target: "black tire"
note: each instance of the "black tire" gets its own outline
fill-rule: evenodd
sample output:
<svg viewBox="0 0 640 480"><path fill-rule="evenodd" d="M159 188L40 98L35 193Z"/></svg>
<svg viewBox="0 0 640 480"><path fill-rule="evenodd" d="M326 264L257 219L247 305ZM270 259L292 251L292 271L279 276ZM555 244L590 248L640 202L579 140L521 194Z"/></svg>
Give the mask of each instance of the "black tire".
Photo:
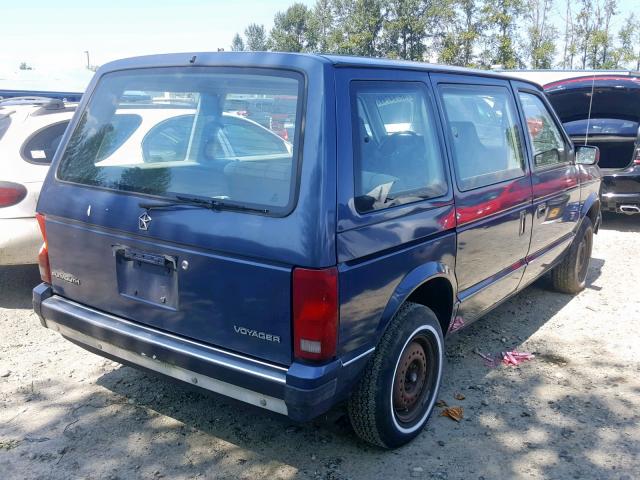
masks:
<svg viewBox="0 0 640 480"><path fill-rule="evenodd" d="M554 267L551 273L552 282L554 289L562 293L575 294L581 291L585 288L587 276L593 243L593 226L589 217L585 217L575 238L561 263Z"/></svg>
<svg viewBox="0 0 640 480"><path fill-rule="evenodd" d="M444 339L438 319L430 309L418 304L407 302L399 310L383 335L375 352L369 360L361 379L352 393L348 403L348 410L351 423L358 436L366 442L386 448L396 448L410 441L420 433L432 412L440 386L444 359Z"/></svg>

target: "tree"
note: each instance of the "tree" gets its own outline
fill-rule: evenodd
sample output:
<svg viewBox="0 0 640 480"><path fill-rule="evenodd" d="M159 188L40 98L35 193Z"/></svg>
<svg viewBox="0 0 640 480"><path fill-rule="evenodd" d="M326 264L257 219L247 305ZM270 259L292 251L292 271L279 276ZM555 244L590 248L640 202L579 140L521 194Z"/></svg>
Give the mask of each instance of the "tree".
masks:
<svg viewBox="0 0 640 480"><path fill-rule="evenodd" d="M553 4L553 0L529 0L528 9L524 14L525 20L527 38L523 49L532 69L547 69L551 68L556 51L556 45L555 41L558 35L557 29L550 24L550 17Z"/></svg>
<svg viewBox="0 0 640 480"><path fill-rule="evenodd" d="M336 26L331 35L331 41L337 53L376 57L382 53L382 40L381 35L383 23L382 8L382 0L334 0L334 13L336 20Z"/></svg>
<svg viewBox="0 0 640 480"><path fill-rule="evenodd" d="M581 0L581 9L577 16L577 27L576 31L581 55L582 68L611 68L612 64L612 60L609 56L613 40L610 30L612 17L617 14L617 0Z"/></svg>
<svg viewBox="0 0 640 480"><path fill-rule="evenodd" d="M243 40L239 33L236 33L233 38L232 40L231 47L231 51L244 51L245 49L244 41Z"/></svg>
<svg viewBox="0 0 640 480"><path fill-rule="evenodd" d="M313 39L313 33L311 29L311 12L303 3L295 3L283 12L277 12L274 18L274 25L270 35L270 48L276 51L295 52L312 51L315 47Z"/></svg>
<svg viewBox="0 0 640 480"><path fill-rule="evenodd" d="M486 43L486 48L483 62L486 66L487 57L491 65L497 64L506 69L518 68L522 64L517 51L517 43L514 41L516 37L516 25L523 12L524 6L524 0L490 0L484 4L483 11L489 31L485 39Z"/></svg>
<svg viewBox="0 0 640 480"><path fill-rule="evenodd" d="M640 70L640 27L638 24L638 19L633 12L627 19L626 23L624 25L620 30L618 36L620 43L617 56L619 64L628 65L637 70Z"/></svg>
<svg viewBox="0 0 640 480"><path fill-rule="evenodd" d="M572 3L572 0L566 0L566 6L564 34L564 45L561 66L565 69L573 69L574 59L578 52L578 45L576 39L576 30L571 7Z"/></svg>
<svg viewBox="0 0 640 480"><path fill-rule="evenodd" d="M267 43L268 41L266 31L263 25L259 25L254 23L250 23L245 29L244 33L246 40L246 49L250 51L266 51L268 48Z"/></svg>
<svg viewBox="0 0 640 480"><path fill-rule="evenodd" d="M427 2L420 0L390 0L385 2L385 10L383 23L384 53L389 56L411 60L423 60L426 48L427 33L426 29L427 13Z"/></svg>
<svg viewBox="0 0 640 480"><path fill-rule="evenodd" d="M454 65L471 67L476 66L475 55L476 47L482 36L483 31L485 27L484 22L481 16L481 5L475 0L455 0L454 9L455 17L449 23L450 27L444 37L441 46L438 59L442 63Z"/></svg>
<svg viewBox="0 0 640 480"><path fill-rule="evenodd" d="M310 27L316 48L318 52L330 53L335 49L331 38L334 26L334 17L333 4L332 0L317 0L312 12L310 20Z"/></svg>

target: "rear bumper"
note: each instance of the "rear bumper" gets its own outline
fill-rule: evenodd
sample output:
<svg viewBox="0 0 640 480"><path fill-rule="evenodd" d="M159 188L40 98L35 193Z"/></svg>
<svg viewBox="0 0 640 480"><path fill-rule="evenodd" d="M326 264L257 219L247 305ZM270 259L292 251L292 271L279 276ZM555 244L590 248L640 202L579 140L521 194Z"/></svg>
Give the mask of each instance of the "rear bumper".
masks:
<svg viewBox="0 0 640 480"><path fill-rule="evenodd" d="M315 366L295 363L287 368L240 355L148 327L95 310L53 294L48 284L41 284L33 290L34 309L40 318L42 325L56 331L69 340L95 353L130 365L142 367L223 395L303 421L313 418L325 412L344 397L364 363L365 355L345 365L339 360L320 366Z"/></svg>
<svg viewBox="0 0 640 480"><path fill-rule="evenodd" d="M37 263L38 257L38 252L42 243L42 237L36 220L33 216L28 218L0 218L0 265L9 265L32 264Z"/></svg>
<svg viewBox="0 0 640 480"><path fill-rule="evenodd" d="M640 214L640 166L635 166L628 169L619 171L603 173L602 194L602 210L621 212L627 207L632 206L637 207ZM630 208L624 213L633 213L634 208Z"/></svg>

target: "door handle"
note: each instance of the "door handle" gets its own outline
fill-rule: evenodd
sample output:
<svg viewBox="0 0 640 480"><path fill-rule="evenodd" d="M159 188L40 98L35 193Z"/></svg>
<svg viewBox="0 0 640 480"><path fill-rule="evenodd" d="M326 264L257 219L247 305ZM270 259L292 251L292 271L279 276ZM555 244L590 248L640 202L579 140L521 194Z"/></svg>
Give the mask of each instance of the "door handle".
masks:
<svg viewBox="0 0 640 480"><path fill-rule="evenodd" d="M520 214L520 227L519 234L520 236L524 235L524 234L526 230L526 211L521 211Z"/></svg>
<svg viewBox="0 0 640 480"><path fill-rule="evenodd" d="M547 204L545 203L541 203L543 204L538 205L537 210L537 217L539 218L545 215L547 211Z"/></svg>

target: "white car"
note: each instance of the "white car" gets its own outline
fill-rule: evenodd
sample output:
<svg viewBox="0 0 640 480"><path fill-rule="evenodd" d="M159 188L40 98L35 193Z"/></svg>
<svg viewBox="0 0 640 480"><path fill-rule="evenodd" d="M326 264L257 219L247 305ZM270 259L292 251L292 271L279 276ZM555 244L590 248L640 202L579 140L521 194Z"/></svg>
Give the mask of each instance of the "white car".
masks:
<svg viewBox="0 0 640 480"><path fill-rule="evenodd" d="M35 216L35 211L40 190L56 149L75 110L77 104L70 104L60 100L37 97L22 97L0 101L0 265L12 265L37 263L38 252L43 240Z"/></svg>

